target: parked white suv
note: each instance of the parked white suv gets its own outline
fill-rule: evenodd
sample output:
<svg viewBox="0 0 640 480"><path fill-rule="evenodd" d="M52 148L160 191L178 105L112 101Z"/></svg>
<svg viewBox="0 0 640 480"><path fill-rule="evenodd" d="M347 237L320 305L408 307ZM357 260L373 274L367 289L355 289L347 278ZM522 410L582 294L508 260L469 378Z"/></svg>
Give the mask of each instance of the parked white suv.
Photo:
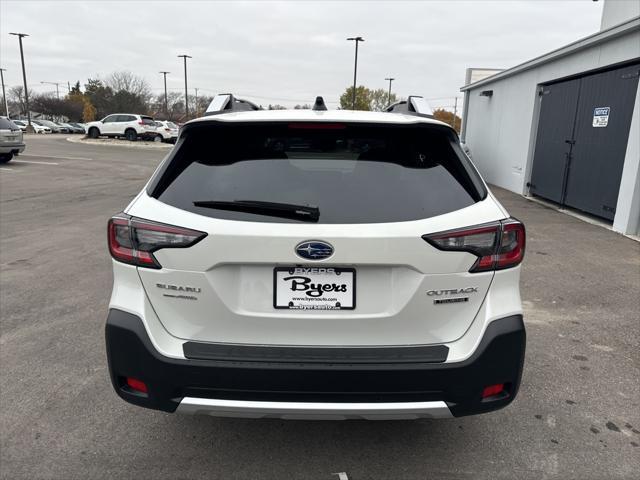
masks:
<svg viewBox="0 0 640 480"><path fill-rule="evenodd" d="M99 136L116 137L124 137L130 141L134 141L139 138L146 139L153 139L158 134L155 122L152 117L143 115L131 114L111 114L99 121L89 122L86 126L87 135L91 138L98 138Z"/></svg>
<svg viewBox="0 0 640 480"><path fill-rule="evenodd" d="M323 110L319 100L313 110L237 111L245 107L231 97L209 116L189 122L181 129L179 141L139 195L108 224L108 242L113 261L114 283L106 326L106 344L111 378L117 394L130 403L159 410L227 416L336 419L351 418L382 419L461 416L491 411L508 405L518 393L524 359L525 337L518 280L525 249L525 227L501 207L464 153L454 130L407 107L405 114Z"/></svg>

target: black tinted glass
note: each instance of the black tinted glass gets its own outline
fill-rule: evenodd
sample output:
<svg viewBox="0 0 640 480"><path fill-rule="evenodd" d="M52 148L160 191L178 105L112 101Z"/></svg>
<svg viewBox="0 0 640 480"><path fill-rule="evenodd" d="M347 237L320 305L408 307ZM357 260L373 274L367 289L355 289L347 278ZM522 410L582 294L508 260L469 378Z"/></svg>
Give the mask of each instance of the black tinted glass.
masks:
<svg viewBox="0 0 640 480"><path fill-rule="evenodd" d="M4 118L0 118L0 130L16 130L20 128L11 121L11 120Z"/></svg>
<svg viewBox="0 0 640 480"><path fill-rule="evenodd" d="M319 209L319 223L376 223L415 220L443 214L469 206L484 197L484 189L476 173L468 164L453 135L445 128L428 125L405 127L380 125L334 124L286 124L282 125L218 125L201 127L190 132L170 163L152 183L152 194L161 201L185 210L217 218L265 222L295 222L299 221L260 214L195 207L192 202L247 200L313 206Z"/></svg>

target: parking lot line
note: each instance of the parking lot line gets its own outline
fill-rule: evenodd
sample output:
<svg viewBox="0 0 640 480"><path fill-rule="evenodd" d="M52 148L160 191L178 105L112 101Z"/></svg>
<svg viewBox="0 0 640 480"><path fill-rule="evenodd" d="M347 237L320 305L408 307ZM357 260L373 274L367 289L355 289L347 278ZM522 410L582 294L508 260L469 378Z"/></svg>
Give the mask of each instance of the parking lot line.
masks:
<svg viewBox="0 0 640 480"><path fill-rule="evenodd" d="M32 164L51 165L59 165L59 163L51 162L38 161L18 160L13 160L13 163L21 163Z"/></svg>
<svg viewBox="0 0 640 480"><path fill-rule="evenodd" d="M0 170L5 171L9 171L15 173L13 170L13 169L5 167L0 167Z"/></svg>
<svg viewBox="0 0 640 480"><path fill-rule="evenodd" d="M93 160L93 158L83 157L76 157L58 156L46 155L26 154L21 154L21 157L26 157L47 158L61 159L76 160Z"/></svg>

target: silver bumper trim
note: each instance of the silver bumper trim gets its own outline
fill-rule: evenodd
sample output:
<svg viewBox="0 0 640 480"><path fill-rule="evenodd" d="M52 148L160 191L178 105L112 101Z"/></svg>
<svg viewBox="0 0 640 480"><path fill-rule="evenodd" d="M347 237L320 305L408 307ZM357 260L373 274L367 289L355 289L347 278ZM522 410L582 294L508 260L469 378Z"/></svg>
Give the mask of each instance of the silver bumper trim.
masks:
<svg viewBox="0 0 640 480"><path fill-rule="evenodd" d="M194 414L202 414L225 417L260 418L337 420L353 419L389 420L398 419L436 418L451 418L452 414L444 401L419 402L371 403L332 403L310 402L276 402L212 399L189 397L184 397L175 413Z"/></svg>

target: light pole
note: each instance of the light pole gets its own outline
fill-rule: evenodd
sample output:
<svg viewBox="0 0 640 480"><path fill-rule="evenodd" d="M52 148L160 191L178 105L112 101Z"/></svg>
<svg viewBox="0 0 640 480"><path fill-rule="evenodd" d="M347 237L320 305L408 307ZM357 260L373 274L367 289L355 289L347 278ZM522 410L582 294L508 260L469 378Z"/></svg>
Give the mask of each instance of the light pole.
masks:
<svg viewBox="0 0 640 480"><path fill-rule="evenodd" d="M168 103L167 90L166 75L170 73L171 72L165 71L160 71L159 73L163 74L164 80L164 90L165 110L165 115L168 120Z"/></svg>
<svg viewBox="0 0 640 480"><path fill-rule="evenodd" d="M389 78L385 78L385 80L389 81L388 99L388 105L391 105L391 89L392 81L396 79L391 77Z"/></svg>
<svg viewBox="0 0 640 480"><path fill-rule="evenodd" d="M40 83L42 84L46 84L55 85L56 87L56 92L57 98L59 101L59 87L60 83L52 82L41 81Z"/></svg>
<svg viewBox="0 0 640 480"><path fill-rule="evenodd" d="M184 70L185 92L185 118L188 119L189 117L188 97L187 76L187 58L192 58L191 56L187 55L178 55L179 58L183 58L184 62Z"/></svg>
<svg viewBox="0 0 640 480"><path fill-rule="evenodd" d="M6 69L0 68L0 78L2 85L3 104L5 109L5 114L7 117L9 116L8 105L6 96L4 80L3 76L3 72L7 70Z"/></svg>
<svg viewBox="0 0 640 480"><path fill-rule="evenodd" d="M357 68L358 50L358 46L359 42L364 42L364 39L359 36L357 37L351 37L346 39L349 41L355 41L355 51L354 74L353 94L352 101L352 109L355 110L356 98Z"/></svg>
<svg viewBox="0 0 640 480"><path fill-rule="evenodd" d="M27 126L26 131L29 133L33 133L34 129L31 123L31 119L29 105L28 93L25 66L23 51L22 38L30 35L21 33L10 33L10 35L18 36L20 49L22 67L24 88L25 100L25 104L27 116Z"/></svg>

